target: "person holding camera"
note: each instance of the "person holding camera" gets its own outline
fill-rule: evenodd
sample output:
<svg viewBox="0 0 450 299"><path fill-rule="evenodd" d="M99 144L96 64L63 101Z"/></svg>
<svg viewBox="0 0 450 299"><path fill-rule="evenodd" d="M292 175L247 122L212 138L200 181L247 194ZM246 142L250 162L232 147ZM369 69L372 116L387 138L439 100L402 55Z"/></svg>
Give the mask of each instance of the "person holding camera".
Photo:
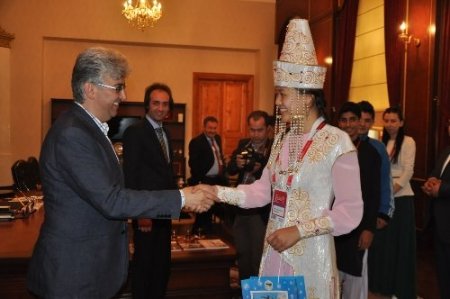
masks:
<svg viewBox="0 0 450 299"><path fill-rule="evenodd" d="M233 153L227 168L229 174L234 175L238 174L238 184L250 184L261 177L262 172L269 158L272 142L268 137L269 130L268 126L269 120L269 116L266 112L257 110L250 113L247 119L249 134L249 138L240 140L236 149ZM238 263L240 279L246 279L252 276L258 275L259 267L261 259L267 222L270 211L270 203L263 207L247 209L240 208L236 208L236 213L233 225L233 233L238 256Z"/></svg>

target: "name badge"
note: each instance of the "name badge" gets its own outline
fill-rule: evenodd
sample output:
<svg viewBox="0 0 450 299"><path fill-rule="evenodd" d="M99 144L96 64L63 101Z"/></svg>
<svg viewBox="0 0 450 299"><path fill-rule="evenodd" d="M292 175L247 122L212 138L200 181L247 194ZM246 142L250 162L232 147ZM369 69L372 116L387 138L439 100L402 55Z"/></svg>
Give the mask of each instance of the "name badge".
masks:
<svg viewBox="0 0 450 299"><path fill-rule="evenodd" d="M272 215L282 218L286 217L285 216L287 201L287 192L278 190L275 189L273 194L272 209Z"/></svg>

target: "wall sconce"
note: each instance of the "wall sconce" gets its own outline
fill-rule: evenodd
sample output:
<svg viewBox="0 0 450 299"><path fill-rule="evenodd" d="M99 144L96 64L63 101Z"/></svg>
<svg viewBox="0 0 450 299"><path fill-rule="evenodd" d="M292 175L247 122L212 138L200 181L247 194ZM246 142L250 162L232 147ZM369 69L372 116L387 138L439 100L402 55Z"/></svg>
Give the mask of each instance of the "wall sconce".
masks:
<svg viewBox="0 0 450 299"><path fill-rule="evenodd" d="M421 42L419 38L416 38L412 35L408 34L407 28L407 24L405 22L402 22L401 26L400 24L400 30L399 37L405 44L405 46L411 42L412 41L414 41L415 46L418 47L420 46Z"/></svg>
<svg viewBox="0 0 450 299"><path fill-rule="evenodd" d="M324 58L324 63L331 66L333 62L333 60L331 56L328 56Z"/></svg>

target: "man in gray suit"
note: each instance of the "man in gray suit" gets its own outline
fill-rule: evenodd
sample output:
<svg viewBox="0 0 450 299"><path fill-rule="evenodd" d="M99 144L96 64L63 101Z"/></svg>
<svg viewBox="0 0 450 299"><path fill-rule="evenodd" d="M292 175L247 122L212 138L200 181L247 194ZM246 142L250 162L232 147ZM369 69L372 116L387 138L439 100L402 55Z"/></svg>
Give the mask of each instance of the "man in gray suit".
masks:
<svg viewBox="0 0 450 299"><path fill-rule="evenodd" d="M129 71L127 60L123 55L113 50L102 48L91 48L82 52L77 58L72 75L72 89L75 102L69 111L63 114L54 124L47 134L42 147L40 161L42 181L45 203L45 218L28 269L27 285L30 291L39 297L46 298L112 298L125 282L128 272L128 242L126 218L144 218L163 219L178 218L182 207L198 212L206 211L212 204L212 196L200 191L195 192L188 188L181 190L139 191L124 188L124 180L118 159L107 136L107 121L116 115L120 102L126 99L125 86L125 79Z"/></svg>

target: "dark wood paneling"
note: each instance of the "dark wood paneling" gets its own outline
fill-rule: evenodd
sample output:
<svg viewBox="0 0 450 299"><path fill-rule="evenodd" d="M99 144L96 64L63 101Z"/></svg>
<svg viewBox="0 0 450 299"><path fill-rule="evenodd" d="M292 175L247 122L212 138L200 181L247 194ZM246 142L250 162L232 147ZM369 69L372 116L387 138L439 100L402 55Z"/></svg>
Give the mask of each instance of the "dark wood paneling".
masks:
<svg viewBox="0 0 450 299"><path fill-rule="evenodd" d="M318 65L325 66L327 67L327 72L324 87L325 98L327 103L327 107L330 107L332 97L331 90L332 74L331 67L327 66L324 61L327 56L332 57L333 41L333 23L332 14L328 14L325 18L322 18L315 21L311 21L310 24L311 33L313 38L318 62Z"/></svg>
<svg viewBox="0 0 450 299"><path fill-rule="evenodd" d="M331 68L326 65L324 61L325 57L332 56L333 51L333 24L334 8L336 4L336 0L309 0L305 1L287 0L277 0L276 15L276 19L275 42L278 44L280 53L283 44L285 33L285 28L291 18L297 16L310 20L309 21L311 32L313 39L319 65L323 66L327 66L327 72L324 87L325 98L327 102L327 108L331 107L331 84L332 80L331 75Z"/></svg>
<svg viewBox="0 0 450 299"><path fill-rule="evenodd" d="M433 150L431 118L432 100L432 92L433 66L434 54L433 47L434 39L430 39L428 32L429 26L433 23L432 19L434 6L433 5L434 0L418 1L409 1L409 16L407 21L409 25L409 34L413 34L413 40L407 45L406 52L407 57L405 109L406 132L415 139L416 143L415 177L420 178L425 178L430 171L431 165L430 160ZM414 42L414 38L420 38L420 45L416 46Z"/></svg>
<svg viewBox="0 0 450 299"><path fill-rule="evenodd" d="M328 18L332 17L333 7L333 2L335 1L329 0L316 0L312 1L310 0L310 12L309 19L313 21L317 19L320 19L326 16Z"/></svg>
<svg viewBox="0 0 450 299"><path fill-rule="evenodd" d="M280 0L279 0L276 0L276 9L275 32L275 43L278 44L282 43L284 39L284 34L285 28L291 18L295 16L298 16L302 18L309 18L309 0L305 1Z"/></svg>

